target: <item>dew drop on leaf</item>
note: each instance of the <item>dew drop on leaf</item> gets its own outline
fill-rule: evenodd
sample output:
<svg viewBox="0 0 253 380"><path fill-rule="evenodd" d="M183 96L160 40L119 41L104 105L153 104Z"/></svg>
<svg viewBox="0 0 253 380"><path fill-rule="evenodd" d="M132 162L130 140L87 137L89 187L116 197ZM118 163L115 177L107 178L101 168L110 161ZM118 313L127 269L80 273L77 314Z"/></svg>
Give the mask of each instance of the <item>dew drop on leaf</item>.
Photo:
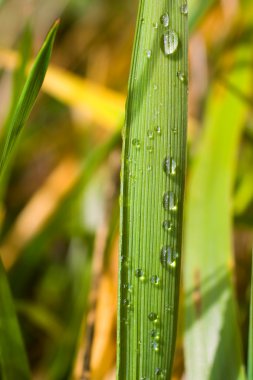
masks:
<svg viewBox="0 0 253 380"><path fill-rule="evenodd" d="M162 39L162 46L164 54L167 56L172 54L177 50L179 42L178 36L176 32L172 30L169 30L163 34Z"/></svg>
<svg viewBox="0 0 253 380"><path fill-rule="evenodd" d="M146 280L145 279L145 274L143 270L139 268L135 270L135 276L142 281Z"/></svg>
<svg viewBox="0 0 253 380"><path fill-rule="evenodd" d="M163 206L165 210L175 211L177 208L177 202L176 197L174 192L166 192L163 197Z"/></svg>
<svg viewBox="0 0 253 380"><path fill-rule="evenodd" d="M147 58L150 59L152 54L152 51L150 49L146 49L145 52Z"/></svg>
<svg viewBox="0 0 253 380"><path fill-rule="evenodd" d="M169 16L167 12L163 14L160 19L162 25L166 28L169 26Z"/></svg>
<svg viewBox="0 0 253 380"><path fill-rule="evenodd" d="M185 82L186 80L185 74L183 72L179 71L178 70L177 75L178 79L182 82Z"/></svg>
<svg viewBox="0 0 253 380"><path fill-rule="evenodd" d="M169 232L172 230L172 223L168 220L164 220L163 223L163 227L164 231Z"/></svg>
<svg viewBox="0 0 253 380"><path fill-rule="evenodd" d="M151 275L150 281L152 285L159 286L160 282L160 280L159 276L155 275L153 275L152 277Z"/></svg>
<svg viewBox="0 0 253 380"><path fill-rule="evenodd" d="M185 3L181 5L180 10L183 15L187 15L188 13L188 5Z"/></svg>
<svg viewBox="0 0 253 380"><path fill-rule="evenodd" d="M158 319L158 315L156 313L152 312L151 311L148 315L148 319L153 322L156 322Z"/></svg>
<svg viewBox="0 0 253 380"><path fill-rule="evenodd" d="M167 175L175 175L176 173L176 166L177 168L176 162L173 158L169 157L166 157L163 163L163 167L164 171L166 174Z"/></svg>
<svg viewBox="0 0 253 380"><path fill-rule="evenodd" d="M159 347L160 349L159 344L159 343L155 341L152 341L151 344L152 349L156 352L159 352Z"/></svg>
<svg viewBox="0 0 253 380"><path fill-rule="evenodd" d="M152 130L148 130L147 132L147 136L150 140L154 139L154 132Z"/></svg>
<svg viewBox="0 0 253 380"><path fill-rule="evenodd" d="M138 151L140 149L141 145L140 140L135 138L132 140L132 144Z"/></svg>

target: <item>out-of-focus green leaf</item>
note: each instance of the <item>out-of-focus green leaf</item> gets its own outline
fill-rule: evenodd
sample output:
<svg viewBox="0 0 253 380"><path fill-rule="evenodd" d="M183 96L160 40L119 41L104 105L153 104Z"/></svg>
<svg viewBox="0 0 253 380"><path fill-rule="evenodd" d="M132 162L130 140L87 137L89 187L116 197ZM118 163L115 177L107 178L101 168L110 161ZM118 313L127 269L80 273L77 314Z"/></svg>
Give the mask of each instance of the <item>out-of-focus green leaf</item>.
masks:
<svg viewBox="0 0 253 380"><path fill-rule="evenodd" d="M20 331L18 321L16 316L12 298L5 272L1 262L0 263L0 376L1 380L10 380L15 379L26 380L30 379L30 375L28 362L25 351L24 345Z"/></svg>
<svg viewBox="0 0 253 380"><path fill-rule="evenodd" d="M248 104L244 102L233 93L228 91L221 85L216 83L210 92L206 110L204 124L205 128L203 137L200 141L200 149L192 169L187 202L185 251L186 251L185 269L186 313L185 350L187 376L189 380L245 379L244 369L242 364L241 347L236 311L236 305L231 277L232 248L231 244L232 210L232 193L236 164L236 155L243 125L247 116ZM229 77L232 83L236 83L244 94L250 90L250 67L244 70L233 70ZM249 57L251 53L246 47L238 49L235 61Z"/></svg>
<svg viewBox="0 0 253 380"><path fill-rule="evenodd" d="M53 45L57 29L60 21L56 21L49 33L37 57L30 73L24 87L10 122L7 128L7 133L0 159L0 176L2 176L3 172L10 157L10 155L16 143L18 138L35 102L44 79L51 55Z"/></svg>
<svg viewBox="0 0 253 380"><path fill-rule="evenodd" d="M206 1L200 0L189 0L189 29L191 33L192 33L206 14L211 8L213 6L217 3L217 0L204 0Z"/></svg>
<svg viewBox="0 0 253 380"><path fill-rule="evenodd" d="M248 380L249 380L253 379L253 253L252 256L252 263L251 282L251 286L250 303L250 307L249 326L249 330L248 349Z"/></svg>
<svg viewBox="0 0 253 380"><path fill-rule="evenodd" d="M26 80L26 72L27 66L30 56L32 45L32 34L31 29L29 24L27 24L24 30L22 35L19 49L20 55L20 62L13 74L12 92L10 108L5 122L1 132L0 141L0 147L6 139L8 132L8 128L11 122L19 98ZM2 199L5 191L5 185L8 181L8 177L10 174L10 170L5 172L4 179L3 177L0 189L0 200Z"/></svg>
<svg viewBox="0 0 253 380"><path fill-rule="evenodd" d="M17 312L26 318L31 323L44 331L57 340L63 331L63 327L55 317L43 307L39 305L37 305L23 301L16 301L15 304Z"/></svg>
<svg viewBox="0 0 253 380"><path fill-rule="evenodd" d="M48 367L48 371L45 378L52 380L69 379L72 372L72 366L73 366L76 353L77 342L79 337L83 318L87 310L88 302L88 296L90 287L91 261L91 255L85 249L80 239L73 239L70 248L68 265L72 271L73 279L72 290L72 294L67 305L68 307L66 311L67 319L65 330L57 344L56 349L53 353Z"/></svg>

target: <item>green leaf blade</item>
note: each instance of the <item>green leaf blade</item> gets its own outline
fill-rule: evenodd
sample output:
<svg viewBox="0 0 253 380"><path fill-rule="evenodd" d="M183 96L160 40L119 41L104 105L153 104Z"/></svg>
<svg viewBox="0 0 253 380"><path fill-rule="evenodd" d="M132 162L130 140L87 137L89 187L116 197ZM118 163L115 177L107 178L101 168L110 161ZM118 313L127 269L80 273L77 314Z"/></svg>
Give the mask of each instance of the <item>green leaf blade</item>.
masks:
<svg viewBox="0 0 253 380"><path fill-rule="evenodd" d="M52 28L49 32L43 45L37 56L19 99L17 105L10 122L0 161L0 175L2 175L14 146L27 119L28 118L37 97L45 76L49 62L56 33L59 25L59 21L56 21Z"/></svg>
<svg viewBox="0 0 253 380"><path fill-rule="evenodd" d="M164 0L159 2L141 0L139 8L138 20L129 86L129 92L126 113L126 125L123 137L124 141L123 162L121 218L121 242L118 331L118 379L123 380L153 378L157 375L169 378L172 368L176 335L180 263L185 163L185 149L187 114L187 79L188 75L187 60L188 37L187 32L187 15L177 2L168 2ZM179 45L173 54L165 55L163 44L169 31L175 32L179 39ZM171 265L162 265L160 256L163 248L166 248L166 257L172 255ZM161 16L169 17L169 26L161 23ZM168 228L163 228L163 222L168 222ZM159 278L158 284L154 283Z"/></svg>
<svg viewBox="0 0 253 380"><path fill-rule="evenodd" d="M215 83L209 95L207 107L204 133L200 144L200 148L193 167L189 188L186 212L186 227L185 248L186 254L184 280L186 296L185 311L186 322L185 343L186 373L188 379L214 380L220 378L228 378L232 380L245 379L245 373L242 360L241 341L237 317L237 307L231 275L232 247L232 192L236 166L236 153L239 145L242 127L248 113L248 104L237 98L236 94L226 90L223 85ZM241 91L246 94L250 89L250 69L244 70L232 70L229 79L241 87ZM245 59L250 55L247 48L240 48L236 53L236 60Z"/></svg>
<svg viewBox="0 0 253 380"><path fill-rule="evenodd" d="M25 351L24 345L20 331L18 321L16 315L8 282L2 263L0 261L0 338L0 361L1 379L6 380L14 379L27 380L31 378L29 368L27 357Z"/></svg>

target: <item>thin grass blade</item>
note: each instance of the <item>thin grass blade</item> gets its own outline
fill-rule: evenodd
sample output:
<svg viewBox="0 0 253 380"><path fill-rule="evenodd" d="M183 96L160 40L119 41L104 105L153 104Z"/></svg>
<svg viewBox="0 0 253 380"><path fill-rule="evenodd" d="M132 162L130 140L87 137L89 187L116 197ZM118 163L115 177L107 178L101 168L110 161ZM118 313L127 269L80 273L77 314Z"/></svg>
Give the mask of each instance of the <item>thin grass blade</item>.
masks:
<svg viewBox="0 0 253 380"><path fill-rule="evenodd" d="M28 361L26 356L25 349L16 315L14 306L6 275L1 261L0 264L0 334L0 378L4 380L16 379L27 380L31 378L29 368Z"/></svg>
<svg viewBox="0 0 253 380"><path fill-rule="evenodd" d="M7 128L8 130L1 156L0 163L0 175L1 177L19 136L35 102L44 79L51 55L53 44L58 26L60 21L56 21L49 33L37 57L26 82L10 122Z"/></svg>
<svg viewBox="0 0 253 380"><path fill-rule="evenodd" d="M184 188L186 127L187 121L187 24L187 6L176 1L148 1L140 0L139 11L130 78L125 127L123 134L124 143L121 203L121 228L120 273L118 317L118 361L117 378L121 380L152 379L158 376L170 378L174 353L177 325L182 223L182 208Z"/></svg>

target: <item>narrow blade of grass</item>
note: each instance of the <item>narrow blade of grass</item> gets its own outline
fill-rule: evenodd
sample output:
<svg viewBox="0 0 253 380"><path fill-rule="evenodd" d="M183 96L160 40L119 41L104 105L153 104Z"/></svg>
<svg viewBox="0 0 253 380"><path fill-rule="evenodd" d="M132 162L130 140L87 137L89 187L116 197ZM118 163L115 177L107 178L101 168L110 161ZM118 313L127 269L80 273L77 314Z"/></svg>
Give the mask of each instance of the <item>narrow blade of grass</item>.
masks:
<svg viewBox="0 0 253 380"><path fill-rule="evenodd" d="M59 23L59 21L57 21L50 31L37 57L26 82L12 117L8 126L7 127L7 134L1 156L0 163L0 175L1 177L19 136L36 100L44 79L51 55L54 40Z"/></svg>
<svg viewBox="0 0 253 380"><path fill-rule="evenodd" d="M250 308L249 327L249 331L248 350L248 380L253 379L253 251L252 253L252 262L251 281L251 285L250 304Z"/></svg>
<svg viewBox="0 0 253 380"><path fill-rule="evenodd" d="M1 374L0 378L4 380L16 379L27 380L31 378L27 359L24 346L17 319L7 278L1 260L0 262L0 337L0 366Z"/></svg>
<svg viewBox="0 0 253 380"><path fill-rule="evenodd" d="M140 0L138 20L129 86L129 92L126 113L126 125L123 134L124 145L122 182L120 272L118 318L118 369L117 378L121 380L154 378L158 376L170 377L174 353L177 325L182 223L182 209L184 186L185 158L185 144L187 117L187 12L187 7L166 0L156 1L148 1Z"/></svg>
<svg viewBox="0 0 253 380"><path fill-rule="evenodd" d="M231 277L232 245L232 204L231 200L236 164L236 156L243 124L247 116L248 104L244 102L233 93L216 83L213 87L209 97L206 113L204 134L200 142L200 149L192 170L192 177L190 183L186 217L186 237L185 241L186 257L185 267L186 315L185 353L187 378L205 380L228 379L233 380L245 378L241 354L241 344L236 312L236 302ZM233 70L230 75L230 80L240 86L244 93L250 90L250 68L244 70ZM236 53L235 60L246 59L250 54L247 48L242 48Z"/></svg>

